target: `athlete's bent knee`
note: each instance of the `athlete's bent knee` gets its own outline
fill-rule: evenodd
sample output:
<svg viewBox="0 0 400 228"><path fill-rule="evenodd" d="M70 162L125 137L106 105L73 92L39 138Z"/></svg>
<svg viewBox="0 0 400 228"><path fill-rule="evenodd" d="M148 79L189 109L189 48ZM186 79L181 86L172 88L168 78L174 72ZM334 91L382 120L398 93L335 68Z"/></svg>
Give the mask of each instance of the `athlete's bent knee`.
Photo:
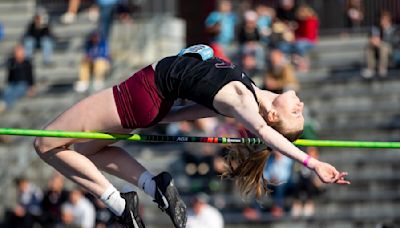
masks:
<svg viewBox="0 0 400 228"><path fill-rule="evenodd" d="M36 137L34 141L34 147L36 151L37 154L41 157L42 157L48 152L55 148L55 146L53 146L52 139L40 137Z"/></svg>
<svg viewBox="0 0 400 228"><path fill-rule="evenodd" d="M34 147L36 151L36 152L42 159L46 155L58 148L62 148L68 146L64 143L62 143L61 144L60 139L56 138L42 137L36 137L34 141Z"/></svg>

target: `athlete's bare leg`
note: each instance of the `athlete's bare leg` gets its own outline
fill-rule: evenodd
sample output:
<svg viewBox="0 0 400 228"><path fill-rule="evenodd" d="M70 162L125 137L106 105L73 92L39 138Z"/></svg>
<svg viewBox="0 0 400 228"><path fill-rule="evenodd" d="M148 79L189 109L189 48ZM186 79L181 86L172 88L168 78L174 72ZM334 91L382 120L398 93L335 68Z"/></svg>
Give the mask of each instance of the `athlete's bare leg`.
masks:
<svg viewBox="0 0 400 228"><path fill-rule="evenodd" d="M83 142L84 140L71 139L67 138L37 138L35 141L35 147L40 157L49 164L65 176L81 186L85 188L98 197L103 193L110 183L101 173L90 159L82 154L71 149L69 145L79 142ZM45 127L46 130L84 131L105 131L111 129L121 128L120 123L111 87L84 99L60 115L55 120ZM95 159L100 163L101 159Z"/></svg>
<svg viewBox="0 0 400 228"><path fill-rule="evenodd" d="M75 150L82 154L86 156L101 170L125 180L137 186L138 184L138 179L142 173L147 170L135 159L131 156L123 149L119 147L115 146L109 146L114 142L107 140L93 140L93 141L81 143L77 143L74 147ZM119 133L129 133L131 130L126 130L124 131L119 131Z"/></svg>

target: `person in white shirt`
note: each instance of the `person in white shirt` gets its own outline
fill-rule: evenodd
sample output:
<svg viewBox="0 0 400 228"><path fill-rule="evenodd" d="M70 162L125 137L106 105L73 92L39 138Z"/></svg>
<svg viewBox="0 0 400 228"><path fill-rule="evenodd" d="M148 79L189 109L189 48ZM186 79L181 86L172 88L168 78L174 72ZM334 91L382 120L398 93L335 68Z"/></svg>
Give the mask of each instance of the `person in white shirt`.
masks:
<svg viewBox="0 0 400 228"><path fill-rule="evenodd" d="M187 223L187 228L224 228L224 221L221 213L216 208L212 206L207 203L209 197L203 193L200 194L195 196L192 202L192 211L189 213Z"/></svg>
<svg viewBox="0 0 400 228"><path fill-rule="evenodd" d="M64 204L62 207L62 219L64 224L69 225L75 226L83 228L93 228L95 225L95 209L92 203L88 199L84 197L82 192L78 189L73 189L70 194L69 202Z"/></svg>

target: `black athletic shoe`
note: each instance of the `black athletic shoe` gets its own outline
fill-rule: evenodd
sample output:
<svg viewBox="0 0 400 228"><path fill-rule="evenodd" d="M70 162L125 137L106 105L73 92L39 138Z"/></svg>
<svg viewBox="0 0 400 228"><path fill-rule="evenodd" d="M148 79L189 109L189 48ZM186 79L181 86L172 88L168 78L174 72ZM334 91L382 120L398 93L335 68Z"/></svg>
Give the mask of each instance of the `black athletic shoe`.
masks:
<svg viewBox="0 0 400 228"><path fill-rule="evenodd" d="M173 183L173 180L170 174L165 172L163 172L153 178L156 184L156 189L155 198L154 202L158 204L158 207L169 215L175 227L176 228L185 228L187 219L187 210L186 206L184 202L181 198L176 188Z"/></svg>
<svg viewBox="0 0 400 228"><path fill-rule="evenodd" d="M126 205L124 211L122 215L117 217L117 221L121 224L123 228L145 228L144 224L139 215L138 208L139 207L138 202L138 197L136 192L132 191L133 192L121 193L121 197L125 199L126 203Z"/></svg>

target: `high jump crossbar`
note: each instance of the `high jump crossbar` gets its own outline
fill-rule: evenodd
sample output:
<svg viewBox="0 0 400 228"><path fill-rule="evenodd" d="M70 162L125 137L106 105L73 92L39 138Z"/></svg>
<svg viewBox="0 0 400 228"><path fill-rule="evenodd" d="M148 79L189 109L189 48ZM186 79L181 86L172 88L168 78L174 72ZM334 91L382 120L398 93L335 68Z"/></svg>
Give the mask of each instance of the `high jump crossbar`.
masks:
<svg viewBox="0 0 400 228"><path fill-rule="evenodd" d="M155 135L129 134L125 134L102 132L80 132L70 131L48 130L25 129L11 128L0 128L0 135L34 136L39 137L77 138L82 139L120 140L142 142L178 142L182 143L186 142L199 143L232 144L246 144L251 145L264 144L262 140L258 138L241 138L219 137L209 137L187 136L177 136ZM300 139L293 142L297 146L331 147L356 148L400 148L400 142L361 141L352 141L330 140L314 140Z"/></svg>

